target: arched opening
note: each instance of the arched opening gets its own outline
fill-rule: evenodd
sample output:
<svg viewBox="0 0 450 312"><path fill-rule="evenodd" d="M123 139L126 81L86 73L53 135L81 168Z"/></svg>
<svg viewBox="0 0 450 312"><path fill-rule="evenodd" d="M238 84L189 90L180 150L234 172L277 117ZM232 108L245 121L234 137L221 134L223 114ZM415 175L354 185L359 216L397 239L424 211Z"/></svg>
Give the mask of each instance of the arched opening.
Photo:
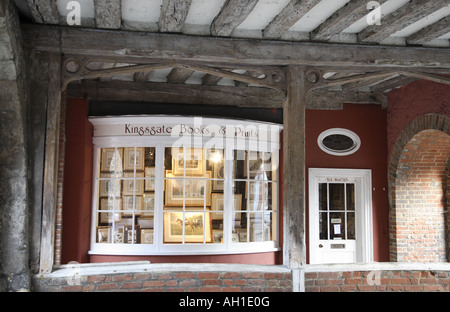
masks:
<svg viewBox="0 0 450 312"><path fill-rule="evenodd" d="M449 186L450 141L448 118L434 115L427 115L412 123L403 133L397 144L404 143L398 158L391 161L390 179L391 197L390 228L390 245L391 261L406 262L448 262L449 246ZM392 162L398 162L394 173Z"/></svg>

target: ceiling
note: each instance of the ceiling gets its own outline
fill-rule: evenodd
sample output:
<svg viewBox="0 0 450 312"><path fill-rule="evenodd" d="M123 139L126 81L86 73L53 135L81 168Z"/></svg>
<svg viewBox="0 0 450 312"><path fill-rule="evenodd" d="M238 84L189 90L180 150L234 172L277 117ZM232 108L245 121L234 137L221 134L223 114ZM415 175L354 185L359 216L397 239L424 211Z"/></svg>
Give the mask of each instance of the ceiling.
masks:
<svg viewBox="0 0 450 312"><path fill-rule="evenodd" d="M79 7L81 26L88 27L118 29L134 31L165 32L174 32L193 35L233 37L242 38L277 39L299 41L316 41L392 45L421 45L439 47L450 47L450 3L446 0L385 0L373 1L363 0L188 0L58 0L54 1L36 0L27 0L27 4L17 5L23 14L37 23L65 25ZM376 18L379 11L381 19L378 25L370 25ZM432 33L425 34L425 30L432 30Z"/></svg>
<svg viewBox="0 0 450 312"><path fill-rule="evenodd" d="M450 4L448 0L381 0L377 1L359 0L107 0L80 0L76 1L64 0L15 0L16 5L24 18L39 24L74 25L88 28L126 30L135 32L174 33L199 36L311 42L324 42L340 44L377 45L386 46L420 46L446 49L450 48ZM222 76L217 76L194 69L168 67L142 73L129 73L98 78L96 82L116 80L131 82L143 82L232 87L243 87L242 81ZM395 74L333 87L328 91L358 91L365 92L378 104L381 100L376 94L384 93L416 79ZM91 64L98 70L127 66L127 64L105 63ZM327 73L328 77L340 78L359 73ZM245 76L245 70L237 68L228 70ZM255 86L247 83L246 87ZM368 98L363 96L362 102Z"/></svg>

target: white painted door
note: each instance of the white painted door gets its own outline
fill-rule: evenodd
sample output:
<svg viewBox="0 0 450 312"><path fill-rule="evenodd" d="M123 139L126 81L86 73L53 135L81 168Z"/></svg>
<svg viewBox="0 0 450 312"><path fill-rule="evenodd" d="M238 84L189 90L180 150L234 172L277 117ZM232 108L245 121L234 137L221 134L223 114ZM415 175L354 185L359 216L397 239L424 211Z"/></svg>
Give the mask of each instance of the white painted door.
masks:
<svg viewBox="0 0 450 312"><path fill-rule="evenodd" d="M372 260L372 236L371 205L371 174L369 170L337 169L309 169L309 191L310 245L310 264L327 263L342 263L365 262Z"/></svg>

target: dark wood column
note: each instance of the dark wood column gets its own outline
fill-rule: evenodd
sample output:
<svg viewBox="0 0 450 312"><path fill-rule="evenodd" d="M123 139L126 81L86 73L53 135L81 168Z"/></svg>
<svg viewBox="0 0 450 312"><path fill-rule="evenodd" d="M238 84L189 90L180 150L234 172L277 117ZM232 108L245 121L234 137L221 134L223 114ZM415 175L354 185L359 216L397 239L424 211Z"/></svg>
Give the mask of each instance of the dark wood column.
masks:
<svg viewBox="0 0 450 312"><path fill-rule="evenodd" d="M284 245L283 252L284 264L294 270L299 269L301 265L305 263L306 252L305 247L305 105L306 101L305 72L304 67L292 65L288 67L287 78L287 97L284 103L283 112L284 116L283 145L283 175L284 179L283 186Z"/></svg>

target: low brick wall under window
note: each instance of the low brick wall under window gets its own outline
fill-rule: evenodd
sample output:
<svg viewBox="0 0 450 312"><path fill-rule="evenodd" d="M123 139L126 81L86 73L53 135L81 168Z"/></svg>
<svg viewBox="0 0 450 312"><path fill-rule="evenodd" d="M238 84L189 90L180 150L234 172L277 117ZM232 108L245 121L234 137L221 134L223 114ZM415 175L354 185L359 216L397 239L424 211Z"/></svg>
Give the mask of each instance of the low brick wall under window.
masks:
<svg viewBox="0 0 450 312"><path fill-rule="evenodd" d="M50 274L33 276L33 291L40 292L102 292L121 291L138 292L142 291L159 292L286 292L292 291L291 270L278 266L194 264L151 264L147 262L120 263L97 265L81 265L61 266Z"/></svg>
<svg viewBox="0 0 450 312"><path fill-rule="evenodd" d="M398 263L382 263L378 264L346 265L327 266L323 265L319 266L307 266L305 273L305 292L391 292L395 291L404 292L428 292L432 291L441 292L446 292L450 291L450 264L446 263L438 264Z"/></svg>

